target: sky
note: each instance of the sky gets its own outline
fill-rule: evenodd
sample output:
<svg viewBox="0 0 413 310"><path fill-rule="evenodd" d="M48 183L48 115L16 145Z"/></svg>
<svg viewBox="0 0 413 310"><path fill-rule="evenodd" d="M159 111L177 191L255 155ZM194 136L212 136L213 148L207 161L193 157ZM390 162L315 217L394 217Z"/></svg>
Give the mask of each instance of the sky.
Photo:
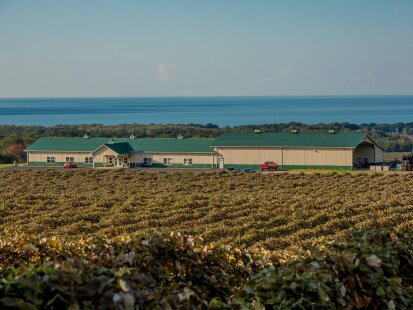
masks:
<svg viewBox="0 0 413 310"><path fill-rule="evenodd" d="M413 0L297 0L291 1L203 0L145 0L73 0L69 1L57 0L0 0L0 97L115 97L146 96L248 96L323 95L393 95L413 94Z"/></svg>

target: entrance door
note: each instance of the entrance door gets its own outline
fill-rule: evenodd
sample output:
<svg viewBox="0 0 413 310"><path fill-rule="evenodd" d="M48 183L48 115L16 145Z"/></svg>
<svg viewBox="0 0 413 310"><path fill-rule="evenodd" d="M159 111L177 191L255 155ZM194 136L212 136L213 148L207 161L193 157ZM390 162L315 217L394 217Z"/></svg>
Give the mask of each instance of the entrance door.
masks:
<svg viewBox="0 0 413 310"><path fill-rule="evenodd" d="M105 156L106 160L106 165L109 167L113 166L114 162L114 158L110 156Z"/></svg>
<svg viewBox="0 0 413 310"><path fill-rule="evenodd" d="M224 169L224 158L219 158L218 162L219 160L219 167L220 169Z"/></svg>

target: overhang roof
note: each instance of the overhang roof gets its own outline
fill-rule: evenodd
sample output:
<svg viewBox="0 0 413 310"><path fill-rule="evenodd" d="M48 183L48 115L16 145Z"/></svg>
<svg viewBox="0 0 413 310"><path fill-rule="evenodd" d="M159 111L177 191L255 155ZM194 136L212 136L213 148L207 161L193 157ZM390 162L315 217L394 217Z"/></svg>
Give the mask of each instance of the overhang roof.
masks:
<svg viewBox="0 0 413 310"><path fill-rule="evenodd" d="M231 132L229 133L225 133L216 139L213 146L220 147L298 147L342 148L354 148L367 139L375 143L366 133L301 133L262 133L240 132Z"/></svg>
<svg viewBox="0 0 413 310"><path fill-rule="evenodd" d="M134 151L128 142L121 142L119 143L108 143L103 146L105 146L110 149L114 151L116 153L120 155L126 154L130 154L134 152Z"/></svg>

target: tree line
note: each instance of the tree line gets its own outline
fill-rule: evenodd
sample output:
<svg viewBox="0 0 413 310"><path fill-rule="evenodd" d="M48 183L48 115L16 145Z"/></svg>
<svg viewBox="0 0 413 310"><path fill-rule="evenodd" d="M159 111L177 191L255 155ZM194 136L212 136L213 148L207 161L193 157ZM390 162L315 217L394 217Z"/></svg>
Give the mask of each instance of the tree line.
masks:
<svg viewBox="0 0 413 310"><path fill-rule="evenodd" d="M86 134L90 137L128 137L132 135L138 138L147 137L175 137L179 135L196 138L209 137L216 137L225 132L235 132L260 130L264 132L288 132L294 129L304 132L327 132L332 129L338 132L367 132L389 152L411 152L413 148L413 123L378 124L372 123L364 124L338 123L322 123L309 125L298 122L280 123L256 125L228 126L223 127L210 123L204 125L198 124L131 124L109 125L96 124L82 125L58 125L49 127L41 126L0 125L0 163L9 163L15 161L24 162L24 149L40 137L81 137Z"/></svg>

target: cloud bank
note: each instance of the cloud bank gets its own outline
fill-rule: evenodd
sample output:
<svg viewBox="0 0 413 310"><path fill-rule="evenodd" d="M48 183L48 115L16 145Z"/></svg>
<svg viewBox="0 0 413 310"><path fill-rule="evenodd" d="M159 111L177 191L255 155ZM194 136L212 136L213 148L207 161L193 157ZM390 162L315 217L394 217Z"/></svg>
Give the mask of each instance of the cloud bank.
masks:
<svg viewBox="0 0 413 310"><path fill-rule="evenodd" d="M278 81L283 79L287 77L290 73L291 72L291 68L288 66L286 66L274 72L273 72L272 76L272 80L274 81Z"/></svg>

